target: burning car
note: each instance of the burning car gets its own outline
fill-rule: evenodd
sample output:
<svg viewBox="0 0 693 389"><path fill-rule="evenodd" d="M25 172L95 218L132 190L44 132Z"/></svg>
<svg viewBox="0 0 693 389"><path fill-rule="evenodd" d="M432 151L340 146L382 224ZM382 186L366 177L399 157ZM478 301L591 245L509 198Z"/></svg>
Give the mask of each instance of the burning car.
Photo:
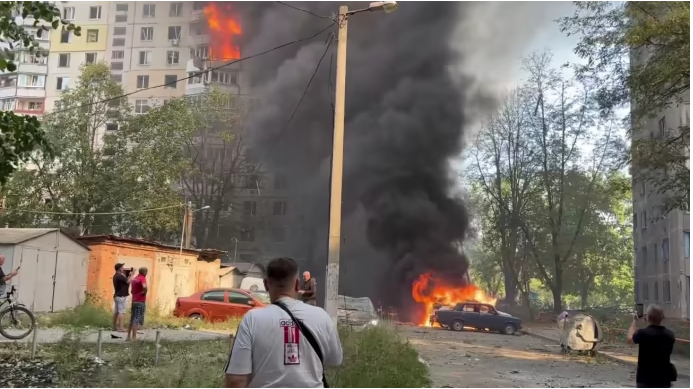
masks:
<svg viewBox="0 0 693 389"><path fill-rule="evenodd" d="M495 331L508 335L513 335L522 328L520 319L503 312L497 311L491 304L473 301L469 302L459 303L452 309L437 309L430 318L430 323L439 325L444 328L448 328L457 331L461 331L466 328Z"/></svg>
<svg viewBox="0 0 693 389"><path fill-rule="evenodd" d="M377 326L379 323L379 316L370 298L366 297L360 297L360 298L338 295L338 318L340 323L357 329L361 329L373 326Z"/></svg>

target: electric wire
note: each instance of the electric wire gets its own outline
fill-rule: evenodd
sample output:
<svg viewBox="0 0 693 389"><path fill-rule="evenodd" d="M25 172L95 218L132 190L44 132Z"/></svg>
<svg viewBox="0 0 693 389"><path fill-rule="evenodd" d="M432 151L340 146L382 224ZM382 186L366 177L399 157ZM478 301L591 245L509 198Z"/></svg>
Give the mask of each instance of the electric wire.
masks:
<svg viewBox="0 0 693 389"><path fill-rule="evenodd" d="M316 17L319 18L327 19L331 19L331 17L323 16L317 14L311 11L297 7L281 1L276 1L276 3L280 4L298 11L306 13Z"/></svg>
<svg viewBox="0 0 693 389"><path fill-rule="evenodd" d="M326 44L326 47L317 64L304 90L302 95L289 118L271 144L267 149L267 151L260 160L260 162L250 175L256 174L262 167L266 159L274 149L285 134L288 129L291 122L295 116L305 97L319 69L321 64L329 50L334 40L332 36Z"/></svg>
<svg viewBox="0 0 693 389"><path fill-rule="evenodd" d="M250 56L244 57L219 66L196 72L192 75L162 84L140 89L117 96L99 101L79 105L52 112L43 116L49 116L71 111L77 109L89 107L98 104L107 103L111 101L117 100L142 92L153 89L161 88L179 83L197 76L221 69L246 60L258 57L289 46L315 38L322 34L334 25L334 22L313 35L286 43Z"/></svg>

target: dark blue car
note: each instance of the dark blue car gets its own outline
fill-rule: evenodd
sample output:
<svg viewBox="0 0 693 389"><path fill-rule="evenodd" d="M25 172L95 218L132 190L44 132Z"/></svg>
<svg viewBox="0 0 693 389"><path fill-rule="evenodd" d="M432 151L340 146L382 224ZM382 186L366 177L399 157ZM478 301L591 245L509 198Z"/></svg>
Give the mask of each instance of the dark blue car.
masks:
<svg viewBox="0 0 693 389"><path fill-rule="evenodd" d="M461 331L466 327L476 329L494 331L509 335L513 334L521 329L521 320L508 314L496 310L492 305L478 302L466 302L464 303L458 303L453 309L439 309L434 312L430 319L432 325L437 324L444 328Z"/></svg>

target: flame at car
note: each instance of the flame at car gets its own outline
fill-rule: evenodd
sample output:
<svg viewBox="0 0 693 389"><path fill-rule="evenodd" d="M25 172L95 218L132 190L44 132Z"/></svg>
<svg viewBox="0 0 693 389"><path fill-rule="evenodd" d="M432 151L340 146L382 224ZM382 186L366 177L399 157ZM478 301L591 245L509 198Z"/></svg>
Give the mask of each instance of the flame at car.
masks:
<svg viewBox="0 0 693 389"><path fill-rule="evenodd" d="M443 306L452 306L460 302L473 301L490 304L495 306L497 299L490 296L482 290L471 284L464 286L455 286L447 283L429 273L425 273L420 275L413 283L412 288L412 296L415 301L424 307L424 314L417 321L417 325L431 327L430 317L434 310L434 305L439 304Z"/></svg>

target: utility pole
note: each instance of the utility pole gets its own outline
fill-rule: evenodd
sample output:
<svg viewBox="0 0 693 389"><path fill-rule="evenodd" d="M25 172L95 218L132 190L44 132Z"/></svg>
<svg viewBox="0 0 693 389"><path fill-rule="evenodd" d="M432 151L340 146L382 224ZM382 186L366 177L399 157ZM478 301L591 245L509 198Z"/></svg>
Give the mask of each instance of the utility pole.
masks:
<svg viewBox="0 0 693 389"><path fill-rule="evenodd" d="M185 221L184 226L184 231L185 237L184 242L184 246L187 250L191 248L192 235L193 227L193 218L194 218L193 214L192 205L190 201L186 206L185 212L186 212L184 220Z"/></svg>
<svg viewBox="0 0 693 389"><path fill-rule="evenodd" d="M344 141L346 75L347 37L347 23L348 17L361 12L383 11L389 13L397 9L397 1L378 1L370 3L368 8L349 11L347 6L340 6L337 22L338 26L338 44L337 49L334 118L333 144L331 168L330 204L328 239L328 259L325 286L326 290L325 297L325 310L336 323L338 319L338 303L341 232L342 193L343 179Z"/></svg>
<svg viewBox="0 0 693 389"><path fill-rule="evenodd" d="M338 39L336 69L333 145L331 168L330 204L328 242L328 262L326 272L326 279L325 310L336 323L338 314L337 305L338 298L341 232L342 191L343 177L344 137L346 70L347 40L347 29L348 7L343 5L339 9L338 22Z"/></svg>

